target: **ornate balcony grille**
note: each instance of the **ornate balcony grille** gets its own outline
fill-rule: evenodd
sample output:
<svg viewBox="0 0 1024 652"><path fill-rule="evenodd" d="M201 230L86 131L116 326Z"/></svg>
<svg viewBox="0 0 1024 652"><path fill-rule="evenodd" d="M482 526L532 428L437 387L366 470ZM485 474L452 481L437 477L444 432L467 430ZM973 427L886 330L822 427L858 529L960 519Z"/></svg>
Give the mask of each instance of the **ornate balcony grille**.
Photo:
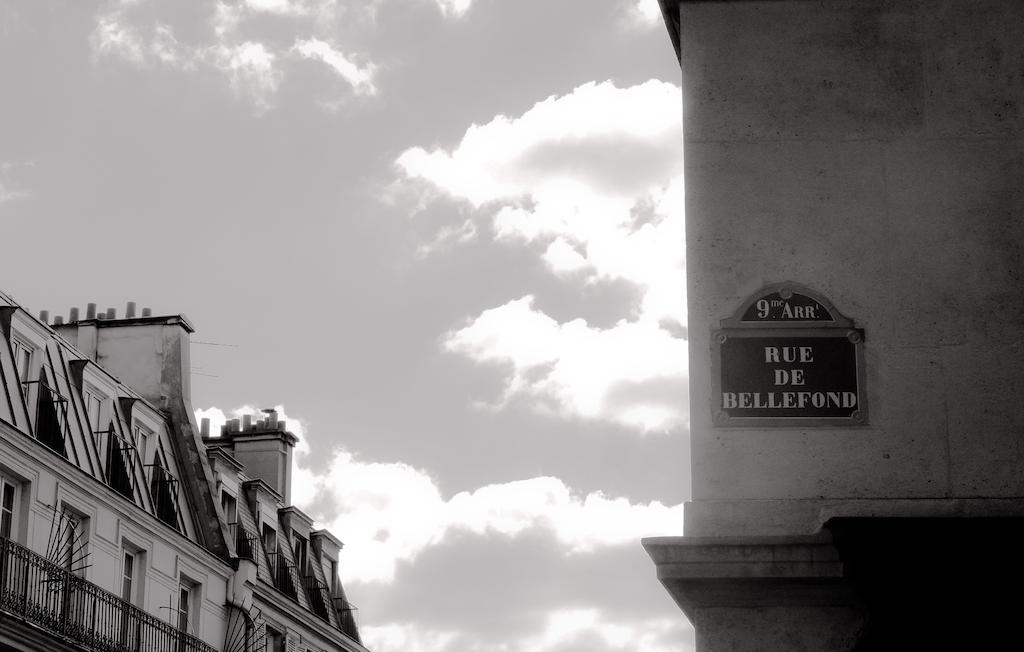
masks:
<svg viewBox="0 0 1024 652"><path fill-rule="evenodd" d="M176 529L179 529L178 518L179 509L178 502L178 489L179 481L158 463L147 465L150 469L150 490L152 499L154 503L156 515L160 520Z"/></svg>
<svg viewBox="0 0 1024 652"><path fill-rule="evenodd" d="M236 555L238 558L256 561L255 553L259 548L256 535L252 534L247 531L242 523L236 522L228 524L229 535L234 540Z"/></svg>
<svg viewBox="0 0 1024 652"><path fill-rule="evenodd" d="M94 433L97 444L97 448L104 456L104 481L113 489L130 500L134 500L134 474L136 454L136 450L133 443L119 436L112 423L107 430Z"/></svg>
<svg viewBox="0 0 1024 652"><path fill-rule="evenodd" d="M297 590L293 580L292 565L287 562L280 549L275 552L268 552L267 554L270 571L276 588L293 599L297 599Z"/></svg>
<svg viewBox="0 0 1024 652"><path fill-rule="evenodd" d="M218 652L216 648L184 632L74 574L26 548L8 539L0 539L0 611L22 619L56 636L73 641L88 649L104 652Z"/></svg>
<svg viewBox="0 0 1024 652"><path fill-rule="evenodd" d="M337 613L342 632L357 642L361 642L358 630L358 608L343 597L335 597L333 600L335 609Z"/></svg>
<svg viewBox="0 0 1024 652"><path fill-rule="evenodd" d="M331 605L330 588L311 574L313 569L309 568L310 574L302 576L302 582L312 611L318 616L329 623L330 619L328 612Z"/></svg>
<svg viewBox="0 0 1024 652"><path fill-rule="evenodd" d="M52 388L48 386L43 379L33 381L26 381L22 383L23 393L30 404L33 392L35 396L35 405L34 418L31 424L35 438L43 444L61 456L67 459L66 442L69 435L69 429L67 416L68 406L68 399Z"/></svg>

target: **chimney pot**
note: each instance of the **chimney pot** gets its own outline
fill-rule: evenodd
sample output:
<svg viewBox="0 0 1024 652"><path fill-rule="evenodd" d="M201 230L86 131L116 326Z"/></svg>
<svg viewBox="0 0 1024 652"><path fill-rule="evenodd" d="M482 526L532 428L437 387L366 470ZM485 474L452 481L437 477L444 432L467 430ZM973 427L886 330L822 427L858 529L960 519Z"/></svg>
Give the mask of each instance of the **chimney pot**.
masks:
<svg viewBox="0 0 1024 652"><path fill-rule="evenodd" d="M56 315L54 319L53 324L56 325L62 325L64 321L63 316L59 315Z"/></svg>
<svg viewBox="0 0 1024 652"><path fill-rule="evenodd" d="M245 414L242 418L242 430L252 430L252 414Z"/></svg>
<svg viewBox="0 0 1024 652"><path fill-rule="evenodd" d="M43 322L48 324L49 322L49 311L47 310L42 310L39 314L39 320Z"/></svg>
<svg viewBox="0 0 1024 652"><path fill-rule="evenodd" d="M263 411L267 416L267 429L273 429L277 427L277 414L276 409L271 408L269 409L264 409Z"/></svg>
<svg viewBox="0 0 1024 652"><path fill-rule="evenodd" d="M136 302L132 301L128 301L127 303L125 317L129 319L135 318L136 314Z"/></svg>
<svg viewBox="0 0 1024 652"><path fill-rule="evenodd" d="M97 317L96 310L96 303L88 303L86 310L86 319L94 319Z"/></svg>
<svg viewBox="0 0 1024 652"><path fill-rule="evenodd" d="M116 309L109 306L106 312L106 317L107 319L112 320L116 319Z"/></svg>
<svg viewBox="0 0 1024 652"><path fill-rule="evenodd" d="M69 322L77 322L79 319L79 307L71 307L69 313Z"/></svg>
<svg viewBox="0 0 1024 652"><path fill-rule="evenodd" d="M142 309L142 317L150 317L152 314L152 309L147 307Z"/></svg>

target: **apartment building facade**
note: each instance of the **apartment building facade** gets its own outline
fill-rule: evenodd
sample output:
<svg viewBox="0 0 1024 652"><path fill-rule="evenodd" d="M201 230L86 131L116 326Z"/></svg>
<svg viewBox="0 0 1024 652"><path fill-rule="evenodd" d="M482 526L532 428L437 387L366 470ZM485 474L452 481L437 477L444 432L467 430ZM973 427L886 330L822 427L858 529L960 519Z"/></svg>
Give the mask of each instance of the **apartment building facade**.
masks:
<svg viewBox="0 0 1024 652"><path fill-rule="evenodd" d="M280 486L271 491L275 501L257 503L281 530L283 547L293 551L294 532L306 533L305 567L318 584L300 575L291 590L283 590L262 567L270 568L264 546L254 546L258 524L271 519L243 518L256 503L244 499L228 516L223 486L264 488L258 459L250 458L255 473L218 445L206 446L193 416L189 382L189 338L194 329L184 316L136 315L133 303L120 320L112 310L97 314L92 303L81 318L77 309L51 321L45 311L36 318L6 294L0 293L0 562L0 645L26 650L76 650L209 652L365 650L336 573L340 543L328 534L300 528L309 518L295 519L283 499L291 490ZM278 518L300 527L281 528Z"/></svg>

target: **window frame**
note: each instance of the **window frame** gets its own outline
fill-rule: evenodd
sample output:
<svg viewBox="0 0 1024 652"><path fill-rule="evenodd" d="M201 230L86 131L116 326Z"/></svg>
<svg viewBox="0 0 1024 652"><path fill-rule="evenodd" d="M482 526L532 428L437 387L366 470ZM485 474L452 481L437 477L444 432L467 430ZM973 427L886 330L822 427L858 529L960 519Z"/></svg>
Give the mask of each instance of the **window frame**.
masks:
<svg viewBox="0 0 1024 652"><path fill-rule="evenodd" d="M238 522L238 501L236 497L225 489L221 489L221 505L224 515L226 523L230 524ZM228 508L230 505L230 513Z"/></svg>
<svg viewBox="0 0 1024 652"><path fill-rule="evenodd" d="M74 523L73 529L67 531L67 539L59 542L58 565L84 579L89 568L89 564L81 564L76 567L76 562L84 561L90 554L89 547L91 543L91 517L66 501L61 500L61 507L62 519L68 519ZM79 553L76 558L76 551Z"/></svg>
<svg viewBox="0 0 1024 652"><path fill-rule="evenodd" d="M83 384L82 393L86 419L89 429L90 434L94 439L96 433L100 432L100 425L104 422L103 418L106 404L109 400L109 396L100 390L92 383L87 382ZM93 414L93 407L94 403L96 408L95 418Z"/></svg>
<svg viewBox="0 0 1024 652"><path fill-rule="evenodd" d="M21 482L5 474L0 473L0 536L14 541L18 539L20 520ZM6 518L7 524L7 534L3 532L4 527L3 523ZM6 500L10 495L10 508L6 504Z"/></svg>
<svg viewBox="0 0 1024 652"><path fill-rule="evenodd" d="M201 590L202 584L184 573L180 573L178 585L178 606L176 610L177 616L175 626L184 633L198 636L200 629L200 619L201 615L200 604L202 597ZM182 608L182 596L186 597L187 604Z"/></svg>
<svg viewBox="0 0 1024 652"><path fill-rule="evenodd" d="M25 338L13 332L10 340L15 367L18 379L23 384L29 382L34 365L35 353L39 348ZM28 355L23 369L20 361L22 354Z"/></svg>
<svg viewBox="0 0 1024 652"><path fill-rule="evenodd" d="M131 604L135 604L135 596L138 588L136 578L138 571L138 554L130 549L122 548L121 585L120 595L122 599Z"/></svg>
<svg viewBox="0 0 1024 652"><path fill-rule="evenodd" d="M293 528L292 532L293 546L292 545L293 559L294 563L300 575L304 575L307 569L308 553L308 541L295 530Z"/></svg>

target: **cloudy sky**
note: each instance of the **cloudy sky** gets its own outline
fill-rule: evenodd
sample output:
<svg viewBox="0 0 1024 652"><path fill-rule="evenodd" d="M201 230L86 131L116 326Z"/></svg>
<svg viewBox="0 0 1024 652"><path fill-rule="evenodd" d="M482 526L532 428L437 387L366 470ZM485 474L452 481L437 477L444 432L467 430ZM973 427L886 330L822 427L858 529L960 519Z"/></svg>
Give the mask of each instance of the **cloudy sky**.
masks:
<svg viewBox="0 0 1024 652"><path fill-rule="evenodd" d="M302 437L295 501L345 542L342 573L369 645L378 652L656 652L692 649L692 632L659 584L638 539L649 534L679 534L689 489L679 73L655 0L0 0L0 229L7 244L0 262L0 285L28 308L60 314L91 301L120 310L129 299L163 313L185 313L197 326L192 364L194 406L216 420L255 408L279 406Z"/></svg>

